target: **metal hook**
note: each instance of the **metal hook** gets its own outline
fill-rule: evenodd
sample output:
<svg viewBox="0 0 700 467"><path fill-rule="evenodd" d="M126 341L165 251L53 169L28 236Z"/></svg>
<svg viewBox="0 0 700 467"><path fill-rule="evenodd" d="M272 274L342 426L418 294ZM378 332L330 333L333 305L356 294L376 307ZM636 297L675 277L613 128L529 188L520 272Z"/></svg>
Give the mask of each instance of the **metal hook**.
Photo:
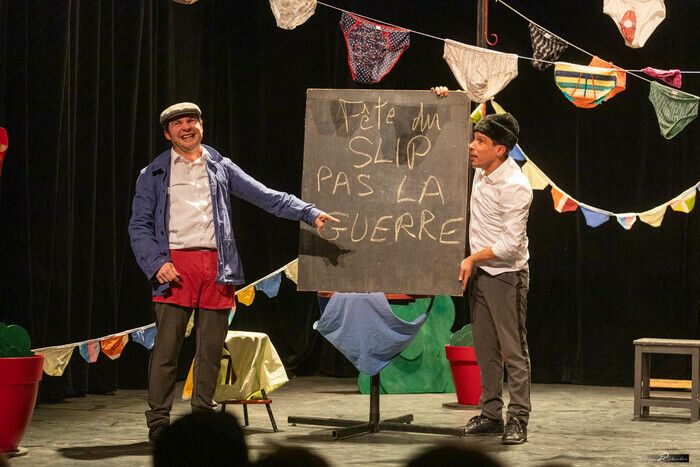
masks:
<svg viewBox="0 0 700 467"><path fill-rule="evenodd" d="M493 33L489 34L488 27L488 0L483 0L484 4L484 39L489 46L495 46L498 42L498 36ZM494 38L493 42L489 40L490 36Z"/></svg>

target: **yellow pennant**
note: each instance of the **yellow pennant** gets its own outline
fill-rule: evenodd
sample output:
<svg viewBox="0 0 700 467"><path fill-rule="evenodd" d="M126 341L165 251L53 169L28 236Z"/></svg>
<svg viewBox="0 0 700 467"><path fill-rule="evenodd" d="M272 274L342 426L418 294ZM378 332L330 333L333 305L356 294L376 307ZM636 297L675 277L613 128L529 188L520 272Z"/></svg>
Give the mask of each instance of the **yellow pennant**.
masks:
<svg viewBox="0 0 700 467"><path fill-rule="evenodd" d="M64 348L51 348L36 350L35 353L43 355L44 358L43 369L46 374L52 376L62 376L66 367L70 361L75 346Z"/></svg>
<svg viewBox="0 0 700 467"><path fill-rule="evenodd" d="M522 167L522 171L524 175L529 179L530 184L533 189L542 190L547 187L550 183L549 179L546 176L535 164L528 160Z"/></svg>
<svg viewBox="0 0 700 467"><path fill-rule="evenodd" d="M672 204L671 203L671 208L675 211L687 213L690 213L694 207L695 202L696 198L696 192L694 186L691 190L687 190L686 192L682 194L680 199Z"/></svg>
<svg viewBox="0 0 700 467"><path fill-rule="evenodd" d="M298 260L296 260L290 264L284 271L287 278L293 281L295 284L298 283Z"/></svg>
<svg viewBox="0 0 700 467"><path fill-rule="evenodd" d="M638 216L641 221L653 227L659 227L661 224L667 208L667 205L662 205L647 211L639 214Z"/></svg>

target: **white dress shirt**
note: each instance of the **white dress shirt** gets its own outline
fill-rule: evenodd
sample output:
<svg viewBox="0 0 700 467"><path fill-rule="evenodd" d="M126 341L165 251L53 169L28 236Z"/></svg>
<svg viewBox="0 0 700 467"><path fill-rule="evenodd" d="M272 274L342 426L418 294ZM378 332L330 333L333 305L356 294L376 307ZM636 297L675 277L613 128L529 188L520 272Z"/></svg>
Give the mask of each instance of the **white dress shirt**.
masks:
<svg viewBox="0 0 700 467"><path fill-rule="evenodd" d="M490 246L496 258L480 262L476 265L492 275L526 269L529 257L526 228L529 209L533 196L531 187L526 177L513 159L509 158L488 176L482 169L476 169L472 187L469 236L472 255Z"/></svg>
<svg viewBox="0 0 700 467"><path fill-rule="evenodd" d="M203 248L211 248L216 249L216 244L211 196L206 159L210 157L209 153L203 148L202 156L194 161L190 161L171 149L171 168L169 190L169 243L170 249Z"/></svg>

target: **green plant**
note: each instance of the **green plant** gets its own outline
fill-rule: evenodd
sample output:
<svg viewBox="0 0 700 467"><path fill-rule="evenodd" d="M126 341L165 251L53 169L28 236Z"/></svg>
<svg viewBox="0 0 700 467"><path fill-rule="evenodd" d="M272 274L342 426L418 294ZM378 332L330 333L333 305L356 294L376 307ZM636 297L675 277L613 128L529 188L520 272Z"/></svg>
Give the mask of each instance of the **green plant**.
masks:
<svg viewBox="0 0 700 467"><path fill-rule="evenodd" d="M30 337L25 329L17 325L7 325L4 323L0 322L0 357L23 357L32 356L35 354L30 350L31 346Z"/></svg>

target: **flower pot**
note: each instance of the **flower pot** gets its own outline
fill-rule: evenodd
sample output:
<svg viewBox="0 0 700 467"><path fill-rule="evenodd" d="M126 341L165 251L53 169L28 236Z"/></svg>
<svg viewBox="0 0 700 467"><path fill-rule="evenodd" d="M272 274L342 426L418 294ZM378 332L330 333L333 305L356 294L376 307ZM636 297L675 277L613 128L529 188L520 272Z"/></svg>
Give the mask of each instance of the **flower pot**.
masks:
<svg viewBox="0 0 700 467"><path fill-rule="evenodd" d="M37 396L39 383L42 377L43 355L35 355L28 357L10 357L0 358L0 414L2 414L2 423L0 423L0 452L11 454L17 451L19 443L31 419Z"/></svg>
<svg viewBox="0 0 700 467"><path fill-rule="evenodd" d="M474 348L470 346L455 346L445 345L446 356L450 364L452 374L458 403L462 405L478 405L481 395L481 379L480 370L476 360Z"/></svg>

